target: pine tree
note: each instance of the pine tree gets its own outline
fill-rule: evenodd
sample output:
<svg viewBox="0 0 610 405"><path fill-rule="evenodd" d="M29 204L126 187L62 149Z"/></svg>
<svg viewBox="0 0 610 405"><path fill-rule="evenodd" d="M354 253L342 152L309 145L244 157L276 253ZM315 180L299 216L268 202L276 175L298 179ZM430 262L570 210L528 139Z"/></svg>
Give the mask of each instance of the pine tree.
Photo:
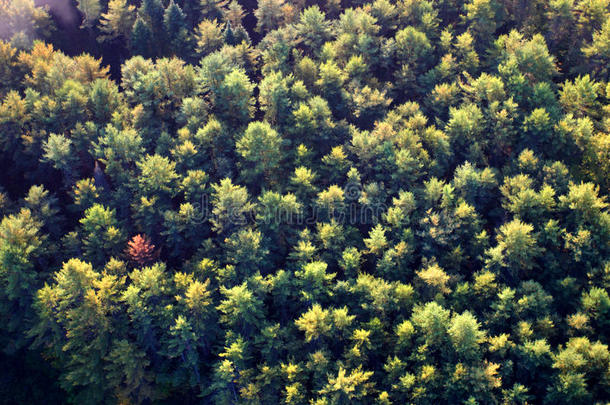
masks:
<svg viewBox="0 0 610 405"><path fill-rule="evenodd" d="M138 14L149 23L153 30L161 30L163 26L164 13L164 9L161 0L143 0L141 6L138 10Z"/></svg>
<svg viewBox="0 0 610 405"><path fill-rule="evenodd" d="M184 58L188 57L192 51L191 42L188 33L188 28L186 18L181 8L172 0L166 9L164 15L164 21L165 37L169 42L171 47L171 51L178 56Z"/></svg>
<svg viewBox="0 0 610 405"><path fill-rule="evenodd" d="M258 176L263 175L265 183L268 184L272 179L272 170L277 169L281 156L281 146L282 140L277 132L266 122L251 122L248 126L243 136L237 141L236 146L237 151L250 165L244 167L245 171L244 173L245 177L256 182Z"/></svg>
<svg viewBox="0 0 610 405"><path fill-rule="evenodd" d="M145 58L151 58L157 53L153 51L153 33L148 24L143 19L138 16L133 27L131 34L131 47L133 54L142 56Z"/></svg>
<svg viewBox="0 0 610 405"><path fill-rule="evenodd" d="M223 39L225 43L225 44L233 46L233 45L237 45L237 41L235 36L231 27L231 23L227 21L226 27L223 33Z"/></svg>

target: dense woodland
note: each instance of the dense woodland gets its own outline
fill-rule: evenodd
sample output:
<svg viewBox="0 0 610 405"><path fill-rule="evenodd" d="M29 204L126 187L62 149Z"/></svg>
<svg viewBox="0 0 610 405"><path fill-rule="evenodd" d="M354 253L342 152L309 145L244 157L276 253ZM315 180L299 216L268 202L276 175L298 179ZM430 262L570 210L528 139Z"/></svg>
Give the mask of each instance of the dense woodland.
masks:
<svg viewBox="0 0 610 405"><path fill-rule="evenodd" d="M82 0L66 1L0 0L0 402L14 404L290 404L294 405L401 404L606 404L610 399L610 209L610 0L259 0Z"/></svg>

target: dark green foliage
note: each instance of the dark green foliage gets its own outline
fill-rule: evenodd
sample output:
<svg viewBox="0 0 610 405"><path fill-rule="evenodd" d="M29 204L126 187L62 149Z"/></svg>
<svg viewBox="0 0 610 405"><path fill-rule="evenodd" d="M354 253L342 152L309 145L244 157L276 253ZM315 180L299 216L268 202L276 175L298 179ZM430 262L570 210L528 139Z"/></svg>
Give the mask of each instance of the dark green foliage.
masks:
<svg viewBox="0 0 610 405"><path fill-rule="evenodd" d="M153 32L151 29L149 24L142 18L138 17L136 20L132 30L130 43L132 51L134 55L140 55L146 58L152 57L156 54L155 50L155 45L153 37Z"/></svg>
<svg viewBox="0 0 610 405"><path fill-rule="evenodd" d="M608 199L610 182L610 3L606 0L509 1L505 0L335 1L121 0L76 2L84 18L72 32L61 24L52 33L49 12L30 0L0 1L0 325L2 403L147 404L183 403L328 405L367 404L602 404L610 400L610 208Z"/></svg>

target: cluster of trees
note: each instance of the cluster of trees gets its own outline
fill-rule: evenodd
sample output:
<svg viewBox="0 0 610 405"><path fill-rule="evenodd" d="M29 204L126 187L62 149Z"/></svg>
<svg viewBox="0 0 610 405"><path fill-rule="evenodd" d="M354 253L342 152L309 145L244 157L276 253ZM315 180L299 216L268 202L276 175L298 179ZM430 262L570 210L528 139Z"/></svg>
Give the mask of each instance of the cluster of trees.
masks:
<svg viewBox="0 0 610 405"><path fill-rule="evenodd" d="M610 209L610 0L406 0L310 1L261 0L255 5L225 0L78 0L81 30L108 48L97 58L86 53L69 57L54 40L60 30L51 9L36 7L33 0L0 0L0 298L1 396L4 402L286 404L601 404L610 400ZM105 64L119 53L119 67Z"/></svg>

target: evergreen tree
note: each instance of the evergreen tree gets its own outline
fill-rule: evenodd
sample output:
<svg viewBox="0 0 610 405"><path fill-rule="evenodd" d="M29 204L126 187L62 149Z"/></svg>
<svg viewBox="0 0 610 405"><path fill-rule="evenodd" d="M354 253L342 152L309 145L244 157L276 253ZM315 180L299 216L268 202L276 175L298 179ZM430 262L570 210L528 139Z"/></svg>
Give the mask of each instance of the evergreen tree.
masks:
<svg viewBox="0 0 610 405"><path fill-rule="evenodd" d="M186 17L179 6L172 0L169 5L165 10L163 20L165 32L165 37L169 43L174 54L180 57L185 58L189 56L192 52L190 42L190 38L188 34L188 28L186 20Z"/></svg>
<svg viewBox="0 0 610 405"><path fill-rule="evenodd" d="M131 32L131 37L130 44L132 51L135 55L141 55L146 58L153 57L155 54L153 39L153 32L147 22L138 16L136 19Z"/></svg>

